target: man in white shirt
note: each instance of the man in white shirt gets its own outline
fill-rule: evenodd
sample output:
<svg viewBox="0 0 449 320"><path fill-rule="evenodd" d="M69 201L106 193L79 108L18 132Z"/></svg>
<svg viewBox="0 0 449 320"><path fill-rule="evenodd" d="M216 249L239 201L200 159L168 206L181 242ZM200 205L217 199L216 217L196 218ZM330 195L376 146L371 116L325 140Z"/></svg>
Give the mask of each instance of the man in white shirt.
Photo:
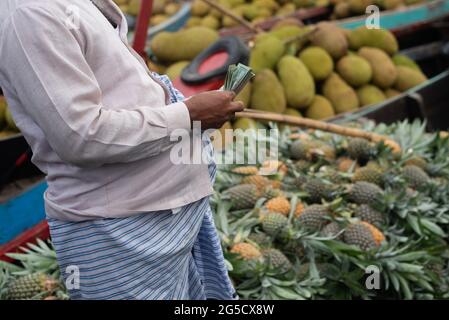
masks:
<svg viewBox="0 0 449 320"><path fill-rule="evenodd" d="M213 163L191 164L174 164L169 157L174 143L170 137L177 129L191 130L192 121L200 121L203 129L217 128L243 108L241 103L233 102L234 93L216 91L199 94L185 100L166 78L150 72L142 59L131 49L126 40L127 26L123 15L112 0L2 0L0 4L0 82L16 123L33 150L33 162L46 174L48 186L45 196L46 211L52 237L62 270L73 265L80 270L80 286L69 289L72 298L87 299L178 299L233 298L233 290L226 273L218 238L214 229L208 202L215 170ZM204 140L205 151L211 153L209 140ZM207 276L213 268L216 279ZM193 143L188 138L180 143ZM193 140L202 138L193 135Z"/></svg>

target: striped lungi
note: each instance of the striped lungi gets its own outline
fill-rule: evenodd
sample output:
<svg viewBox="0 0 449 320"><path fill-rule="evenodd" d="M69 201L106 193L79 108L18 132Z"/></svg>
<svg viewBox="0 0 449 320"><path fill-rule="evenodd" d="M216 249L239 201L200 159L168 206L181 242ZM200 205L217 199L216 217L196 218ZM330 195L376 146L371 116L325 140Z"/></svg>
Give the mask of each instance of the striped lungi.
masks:
<svg viewBox="0 0 449 320"><path fill-rule="evenodd" d="M127 218L103 219L81 222L66 222L48 218L53 243L55 247L62 274L67 281L73 266L79 270L79 288L69 288L71 299L191 299L195 300L212 299L235 299L235 291L228 276L218 235L216 231L208 197L181 208L175 215L171 210L133 216ZM210 167L211 174L215 174L215 165Z"/></svg>

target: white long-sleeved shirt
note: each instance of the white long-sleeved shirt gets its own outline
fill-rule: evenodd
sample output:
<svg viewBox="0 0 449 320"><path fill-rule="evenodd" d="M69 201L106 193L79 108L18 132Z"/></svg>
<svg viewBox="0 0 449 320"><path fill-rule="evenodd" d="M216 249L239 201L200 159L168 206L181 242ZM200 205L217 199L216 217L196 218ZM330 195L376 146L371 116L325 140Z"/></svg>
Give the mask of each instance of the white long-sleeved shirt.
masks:
<svg viewBox="0 0 449 320"><path fill-rule="evenodd" d="M140 213L177 208L211 194L212 188L206 164L173 164L170 158L170 151L173 144L169 135L176 129L190 129L189 113L183 102L170 104L166 87L152 77L144 62L126 43L127 26L125 18L112 0L94 0L98 8L88 0L1 0L0 5L0 82L16 123L33 150L33 161L47 176L48 188L45 194L46 211L48 216L62 220L77 221L102 217L125 217ZM118 25L119 35L105 16ZM182 143L191 143L187 138Z"/></svg>

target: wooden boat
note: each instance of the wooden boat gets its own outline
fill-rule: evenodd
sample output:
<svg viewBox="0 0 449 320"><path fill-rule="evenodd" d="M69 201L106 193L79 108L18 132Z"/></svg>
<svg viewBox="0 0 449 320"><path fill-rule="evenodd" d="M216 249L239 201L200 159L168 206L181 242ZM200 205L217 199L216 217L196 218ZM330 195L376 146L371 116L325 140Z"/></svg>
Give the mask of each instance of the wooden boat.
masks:
<svg viewBox="0 0 449 320"><path fill-rule="evenodd" d="M352 120L362 116L388 123L393 121L405 119L422 118L427 120L430 128L447 128L449 112L448 111L449 91L447 90L449 82L448 59L443 53L444 37L448 34L444 24L438 24L442 21L447 23L449 15L449 0L438 0L426 5L412 7L413 13L398 12L400 19L394 13L381 16L381 25L388 25L397 36L402 48L415 47L404 52L412 56L422 63L425 70L430 72L431 78L425 83L381 104L365 107L354 112L340 115L329 121L343 121ZM20 195L0 204L0 260L5 258L4 254L14 250L37 237L48 237L48 229L44 219L45 215L42 195L47 186L43 181L32 186ZM222 85L222 79L210 81L202 85L188 86L179 79L174 84L188 96L201 91L216 89ZM204 63L203 70L212 69L226 60L223 55L218 54L208 58ZM18 142L24 143L23 137L19 135L0 142L0 149L6 147L5 143ZM343 26L349 28L357 27L361 23L356 18L341 22ZM424 43L429 41L433 43L428 44Z"/></svg>

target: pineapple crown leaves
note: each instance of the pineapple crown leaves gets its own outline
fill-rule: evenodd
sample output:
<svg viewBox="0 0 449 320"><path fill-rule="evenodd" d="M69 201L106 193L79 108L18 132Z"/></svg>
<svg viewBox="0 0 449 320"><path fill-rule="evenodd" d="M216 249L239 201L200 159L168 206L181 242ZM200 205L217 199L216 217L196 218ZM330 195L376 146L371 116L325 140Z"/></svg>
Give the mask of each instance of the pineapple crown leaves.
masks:
<svg viewBox="0 0 449 320"><path fill-rule="evenodd" d="M37 239L37 244L28 243L27 246L29 248L23 247L19 249L25 253L8 253L7 256L20 262L24 267L24 269L19 271L13 272L16 275L25 275L40 272L51 275L55 278L60 278L60 271L59 266L56 259L56 254L52 246L49 242L45 242L40 239Z"/></svg>

